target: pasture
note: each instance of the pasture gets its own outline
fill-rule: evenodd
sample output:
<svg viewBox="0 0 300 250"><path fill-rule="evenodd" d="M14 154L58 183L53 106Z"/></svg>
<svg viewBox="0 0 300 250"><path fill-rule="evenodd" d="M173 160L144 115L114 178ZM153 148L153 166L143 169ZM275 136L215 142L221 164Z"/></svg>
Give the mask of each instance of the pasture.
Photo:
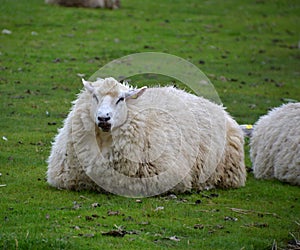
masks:
<svg viewBox="0 0 300 250"><path fill-rule="evenodd" d="M176 0L153 1L123 0L119 10L71 8L45 5L43 0L1 0L0 9L0 115L0 248L5 249L204 249L296 249L296 241L300 239L300 188L273 180L257 180L252 177L247 140L245 146L246 164L249 171L245 188L229 190L214 190L176 195L164 195L156 197L136 199L91 192L74 192L50 188L44 179L52 141L82 86L80 76L89 77L105 64L120 57L139 52L163 52L178 56L194 64L209 77L228 112L241 124L252 124L271 108L290 101L300 101L300 53L299 44L300 2L296 0L227 0L184 1ZM169 79L159 76L150 79L153 84L170 84ZM147 79L136 77L137 85L147 84Z"/></svg>

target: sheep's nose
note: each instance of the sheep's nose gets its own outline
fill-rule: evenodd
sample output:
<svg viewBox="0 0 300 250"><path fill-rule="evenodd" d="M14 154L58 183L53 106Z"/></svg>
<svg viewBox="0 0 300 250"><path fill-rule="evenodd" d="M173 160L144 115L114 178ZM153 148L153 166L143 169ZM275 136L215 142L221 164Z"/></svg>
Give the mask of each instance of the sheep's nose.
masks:
<svg viewBox="0 0 300 250"><path fill-rule="evenodd" d="M104 117L98 116L98 118L97 118L99 122L106 122L110 120L110 116L106 116Z"/></svg>

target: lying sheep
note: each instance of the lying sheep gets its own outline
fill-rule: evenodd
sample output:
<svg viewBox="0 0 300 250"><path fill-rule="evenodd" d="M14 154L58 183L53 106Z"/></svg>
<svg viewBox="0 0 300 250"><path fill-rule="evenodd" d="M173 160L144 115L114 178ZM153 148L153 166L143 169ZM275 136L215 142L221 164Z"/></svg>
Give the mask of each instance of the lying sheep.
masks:
<svg viewBox="0 0 300 250"><path fill-rule="evenodd" d="M150 196L163 193L167 191L180 192L218 187L223 188L237 188L245 185L246 171L244 163L243 138L243 133L236 122L226 113L222 107L202 98L172 87L146 88L134 89L126 84L121 84L111 77L91 82L83 81L85 89L80 93L64 123L63 127L56 136L48 162L47 178L50 185L64 189L81 190L85 189L102 191L103 190L127 196Z"/></svg>
<svg viewBox="0 0 300 250"><path fill-rule="evenodd" d="M120 0L45 0L46 3L51 4L56 4L68 7L78 7L97 8L106 8L115 9L120 8Z"/></svg>
<svg viewBox="0 0 300 250"><path fill-rule="evenodd" d="M267 179L276 178L281 181L290 183L296 185L300 185L300 127L300 103L290 103L274 109L266 115L261 117L254 126L252 137L250 141L251 150L250 151L250 155L253 165L253 170L255 178L260 178Z"/></svg>

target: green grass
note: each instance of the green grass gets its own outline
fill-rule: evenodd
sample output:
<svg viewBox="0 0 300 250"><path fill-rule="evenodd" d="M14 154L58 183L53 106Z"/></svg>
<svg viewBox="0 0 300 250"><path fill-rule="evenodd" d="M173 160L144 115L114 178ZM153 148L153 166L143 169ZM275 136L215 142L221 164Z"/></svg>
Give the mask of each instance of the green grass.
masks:
<svg viewBox="0 0 300 250"><path fill-rule="evenodd" d="M300 52L298 48L300 3L296 0L279 1L221 0L202 1L194 0L185 1L175 0L155 1L123 0L121 9L115 11L66 8L45 5L43 0L20 1L16 0L1 0L0 30L7 29L12 31L11 35L0 34L0 174L0 184L7 184L0 188L0 248L9 249L161 249L169 248L185 249L271 249L274 240L278 247L284 248L292 238L291 233L300 239L300 188L275 181L256 180L249 173L246 187L235 190L214 190L201 193L183 194L172 200L167 196L144 198L140 204L134 199L88 192L73 192L57 190L49 187L45 180L46 162L51 146L51 142L81 87L78 73L85 74L87 78L111 60L133 53L154 51L168 53L184 58L199 67L212 81L224 105L239 123L253 123L271 107L279 106L285 98L300 100L299 64ZM129 233L122 237L105 236L101 233L112 230L121 226ZM248 149L246 145L246 163L250 168ZM107 211L120 211L117 215L109 216ZM202 196L217 193L218 197L207 198ZM167 83L167 79L158 77L162 85ZM91 204L98 202L100 207L93 208ZM193 228L200 223L204 228ZM175 235L180 241L170 240ZM226 216L238 220L225 220ZM161 205L163 210L155 211Z"/></svg>

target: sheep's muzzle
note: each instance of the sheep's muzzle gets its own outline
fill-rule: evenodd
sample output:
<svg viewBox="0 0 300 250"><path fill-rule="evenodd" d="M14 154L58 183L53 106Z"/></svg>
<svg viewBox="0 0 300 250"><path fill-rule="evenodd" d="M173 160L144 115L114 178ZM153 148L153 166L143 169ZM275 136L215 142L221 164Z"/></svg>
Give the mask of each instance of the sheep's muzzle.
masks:
<svg viewBox="0 0 300 250"><path fill-rule="evenodd" d="M109 122L101 121L99 122L98 123L98 127L102 129L103 132L109 132L111 128L111 124Z"/></svg>

